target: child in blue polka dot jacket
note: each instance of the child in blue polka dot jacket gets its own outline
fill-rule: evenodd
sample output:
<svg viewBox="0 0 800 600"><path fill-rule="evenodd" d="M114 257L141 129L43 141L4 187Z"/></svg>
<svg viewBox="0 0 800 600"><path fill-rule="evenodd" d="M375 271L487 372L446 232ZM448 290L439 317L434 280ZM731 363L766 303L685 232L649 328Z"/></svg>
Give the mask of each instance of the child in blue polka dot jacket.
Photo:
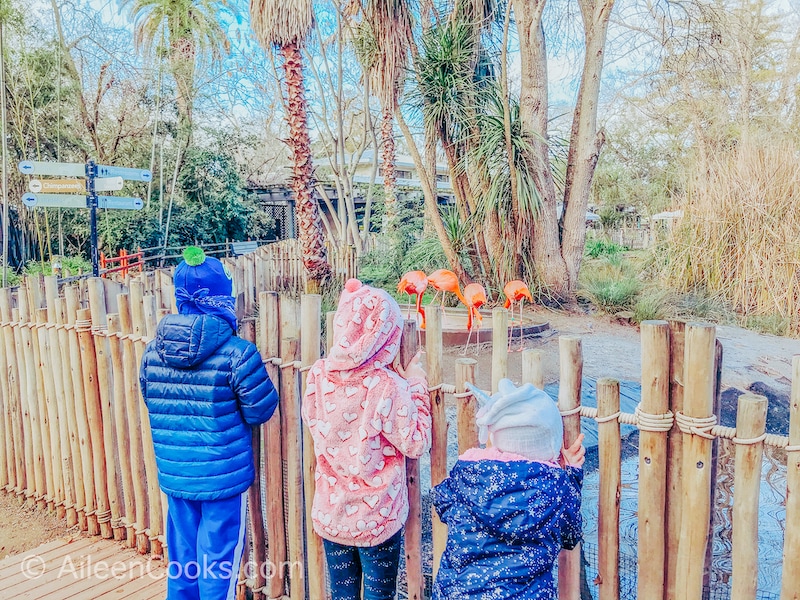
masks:
<svg viewBox="0 0 800 600"><path fill-rule="evenodd" d="M460 457L447 479L433 489L433 503L441 520L448 528L448 538L433 589L433 600L523 599L530 600L557 600L553 568L561 549L573 549L581 539L581 491L585 450L582 435L568 448L562 448L563 430L561 416L553 400L544 392L529 384L517 388L510 380L499 381L498 392L490 398L475 388L470 388L482 404L476 416L481 444L490 443L490 447L470 449Z"/></svg>

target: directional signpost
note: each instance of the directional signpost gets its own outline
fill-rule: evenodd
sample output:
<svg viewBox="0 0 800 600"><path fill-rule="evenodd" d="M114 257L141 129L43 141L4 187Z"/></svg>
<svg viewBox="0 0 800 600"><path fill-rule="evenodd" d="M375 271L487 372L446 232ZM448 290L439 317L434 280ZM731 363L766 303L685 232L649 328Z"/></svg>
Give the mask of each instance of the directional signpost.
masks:
<svg viewBox="0 0 800 600"><path fill-rule="evenodd" d="M90 208L91 251L92 257L93 275L98 276L97 220L96 213L97 208L114 209L139 210L143 208L142 198L130 197L98 196L97 192L108 192L122 190L125 180L141 182L148 182L152 180L152 174L149 170L102 165L98 165L91 159L86 163L57 163L38 161L21 161L18 166L20 172L29 175L44 175L68 177L71 179L31 179L29 183L29 193L24 194L22 198L23 204L29 208L44 207L77 208Z"/></svg>

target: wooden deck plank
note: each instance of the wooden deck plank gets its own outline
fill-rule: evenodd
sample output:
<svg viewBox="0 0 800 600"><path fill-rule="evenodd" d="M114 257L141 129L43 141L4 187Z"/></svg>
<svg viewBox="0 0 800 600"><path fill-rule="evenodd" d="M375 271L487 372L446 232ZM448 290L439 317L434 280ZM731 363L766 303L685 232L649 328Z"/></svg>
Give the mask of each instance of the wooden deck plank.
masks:
<svg viewBox="0 0 800 600"><path fill-rule="evenodd" d="M47 570L41 577L35 578L26 577L25 573L20 573L21 580L15 580L15 583L8 588L8 596L17 599L26 598L30 599L47 598L53 594L62 595L62 590L72 585L77 585L84 579L93 579L88 572L99 562L107 561L115 556L119 549L113 542L108 545L104 544L98 548L67 555L57 560L47 564Z"/></svg>
<svg viewBox="0 0 800 600"><path fill-rule="evenodd" d="M28 560L27 564L29 568L36 568L36 565L30 562L32 558L37 556L41 558L46 568L48 564L53 564L66 555L73 552L79 552L87 550L95 544L99 543L99 539L86 538L70 543L63 543L60 547L48 548L45 552L40 553L38 548L13 557L10 557L16 560L11 561L6 565L5 561L0 567L0 589L7 584L7 579L21 574L23 561Z"/></svg>
<svg viewBox="0 0 800 600"><path fill-rule="evenodd" d="M109 561L109 568L114 568L114 564L120 565L114 573L109 572L105 577L92 577L78 585L73 585L63 591L59 596L60 600L80 600L110 597L117 599L125 596L128 589L145 590L152 584L166 578L166 569L152 562L148 562L137 555L133 557L125 556L113 557L114 561ZM142 596L137 591L137 599ZM162 584L161 588L166 589L166 585Z"/></svg>
<svg viewBox="0 0 800 600"><path fill-rule="evenodd" d="M76 540L55 540L30 551L0 561L0 598L19 600L37 600L56 597L60 600L95 600L101 598L113 598L117 600L162 600L166 595L167 570L164 561L153 561L113 541L96 538L84 538ZM40 576L33 578L29 575L34 572ZM36 556L36 562L30 562ZM38 574L43 565L44 570ZM25 572L26 564L29 571Z"/></svg>
<svg viewBox="0 0 800 600"><path fill-rule="evenodd" d="M150 597L166 597L166 569L163 569L162 578L156 579L146 574L142 577L126 582L114 589L108 596L117 600L143 600ZM93 600L99 596L85 595L70 596L68 600Z"/></svg>
<svg viewBox="0 0 800 600"><path fill-rule="evenodd" d="M90 545L95 541L91 538L79 538L74 540L55 540L42 545L27 551L7 557L0 561L0 579L4 579L10 573L19 573L20 566L24 560L26 560L33 556L40 556L47 560L51 555L62 556L66 552L65 548Z"/></svg>

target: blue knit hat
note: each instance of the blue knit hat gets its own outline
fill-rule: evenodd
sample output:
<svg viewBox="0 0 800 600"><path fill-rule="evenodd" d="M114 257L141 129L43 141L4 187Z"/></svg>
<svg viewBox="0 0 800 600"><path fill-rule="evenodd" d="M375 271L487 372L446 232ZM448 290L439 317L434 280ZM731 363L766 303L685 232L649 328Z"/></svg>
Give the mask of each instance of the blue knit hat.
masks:
<svg viewBox="0 0 800 600"><path fill-rule="evenodd" d="M226 320L235 331L237 327L233 281L227 269L218 259L206 256L201 248L190 246L183 251L183 261L176 267L173 278L177 306L179 314L209 314Z"/></svg>

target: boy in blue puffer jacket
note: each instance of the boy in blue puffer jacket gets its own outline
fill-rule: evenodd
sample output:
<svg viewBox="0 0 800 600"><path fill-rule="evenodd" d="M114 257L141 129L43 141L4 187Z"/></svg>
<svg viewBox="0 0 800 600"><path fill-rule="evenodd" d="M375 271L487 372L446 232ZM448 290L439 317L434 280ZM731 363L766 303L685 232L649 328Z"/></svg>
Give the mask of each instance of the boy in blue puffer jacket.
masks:
<svg viewBox="0 0 800 600"><path fill-rule="evenodd" d="M189 247L183 253L184 260L173 273L178 314L166 316L159 322L155 339L147 345L140 368L141 391L149 413L160 486L168 498L167 541L169 557L167 600L233 600L245 541L247 491L255 477L251 428L269 420L279 401L255 345L235 336L236 320L232 278L219 260L205 256L201 248Z"/></svg>
<svg viewBox="0 0 800 600"><path fill-rule="evenodd" d="M491 440L491 447L470 449L460 457L447 479L433 489L433 502L442 522L448 526L448 539L433 589L433 600L484 600L493 599L556 600L557 594L552 572L560 549L573 549L581 539L581 505L582 465L584 461L583 435L568 449L562 449L563 427L560 413L550 397L530 384L516 388L510 380L499 381L498 393L489 398L474 388L470 389L484 402L476 417L481 444Z"/></svg>

